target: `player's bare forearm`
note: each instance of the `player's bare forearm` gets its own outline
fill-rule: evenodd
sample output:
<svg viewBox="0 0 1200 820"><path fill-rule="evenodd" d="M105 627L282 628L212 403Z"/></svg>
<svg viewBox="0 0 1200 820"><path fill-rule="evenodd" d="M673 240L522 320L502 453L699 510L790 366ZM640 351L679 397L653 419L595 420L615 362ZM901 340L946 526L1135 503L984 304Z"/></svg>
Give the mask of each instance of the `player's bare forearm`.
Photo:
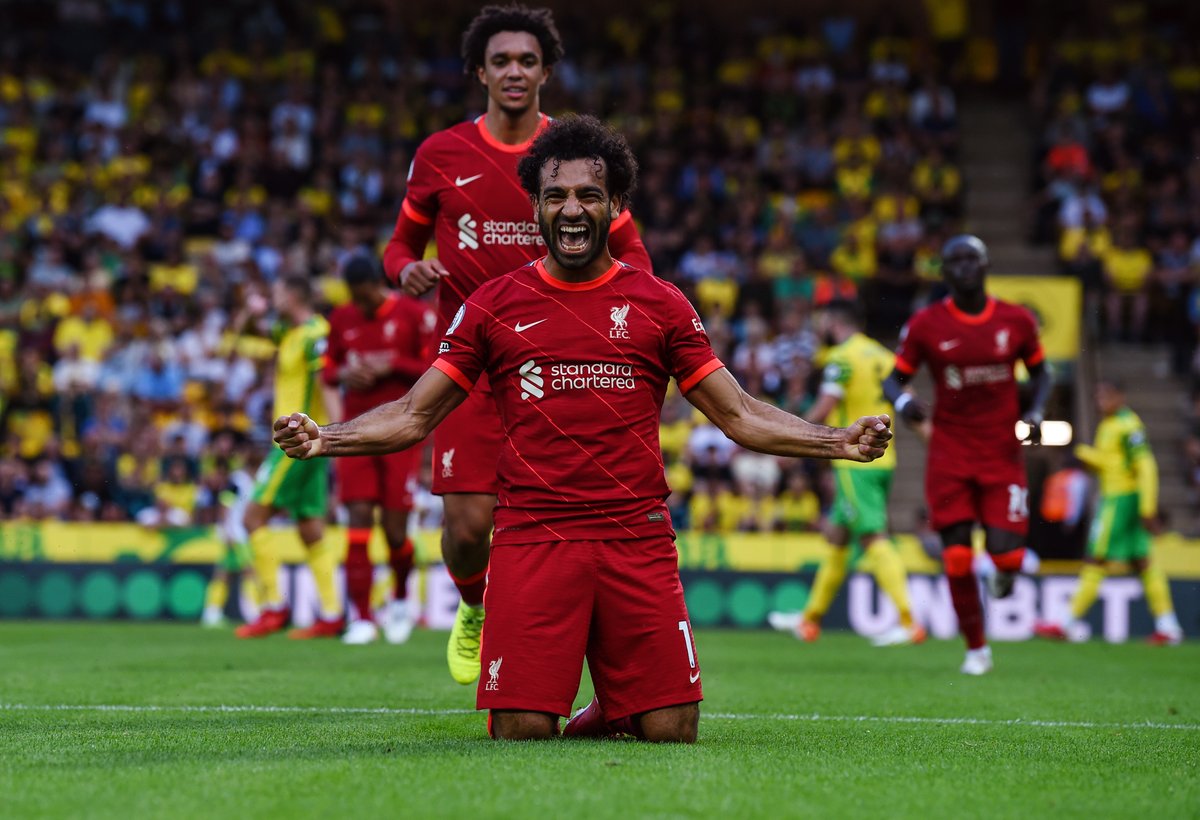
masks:
<svg viewBox="0 0 1200 820"><path fill-rule="evenodd" d="M707 376L687 394L687 398L730 438L741 446L759 452L788 457L840 458L861 461L871 461L883 454L891 438L890 419L886 416L861 419L849 428L834 428L812 424L748 395L726 369L722 368Z"/></svg>
<svg viewBox="0 0 1200 820"><path fill-rule="evenodd" d="M1032 389L1032 396L1029 411L1025 414L1027 418L1033 418L1039 421L1044 418L1045 406L1048 400L1053 384L1052 375L1045 362L1040 362L1027 368L1029 372Z"/></svg>
<svg viewBox="0 0 1200 820"><path fill-rule="evenodd" d="M385 404L343 423L319 427L303 414L297 413L277 419L274 425L273 440L290 457L304 459L321 456L379 455L403 450L422 442L444 418L465 399L467 392L441 371L430 368L404 397Z"/></svg>

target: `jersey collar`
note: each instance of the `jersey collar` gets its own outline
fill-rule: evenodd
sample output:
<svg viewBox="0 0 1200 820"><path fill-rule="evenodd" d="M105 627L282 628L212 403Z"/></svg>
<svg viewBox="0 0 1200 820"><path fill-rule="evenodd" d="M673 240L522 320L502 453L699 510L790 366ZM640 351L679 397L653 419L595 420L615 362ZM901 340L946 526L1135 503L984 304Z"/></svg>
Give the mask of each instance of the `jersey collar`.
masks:
<svg viewBox="0 0 1200 820"><path fill-rule="evenodd" d="M952 298L948 296L943 301L943 303L950 314L957 320L965 324L972 325L980 325L986 323L992 316L995 310L995 298L988 296L984 309L978 314L969 314L964 312L955 305Z"/></svg>
<svg viewBox="0 0 1200 820"><path fill-rule="evenodd" d="M399 301L399 296L395 293L389 294L371 319L379 319L388 316L395 308Z"/></svg>
<svg viewBox="0 0 1200 820"><path fill-rule="evenodd" d="M531 144L546 128L551 119L545 114L539 112L539 123L533 134L528 140L514 145L501 142L487 129L484 115L479 116L475 121L482 139L490 146L500 151L508 153L525 153Z"/></svg>
<svg viewBox="0 0 1200 820"><path fill-rule="evenodd" d="M575 283L563 281L549 274L544 265L544 260L540 259L535 262L535 268L538 274L545 283L555 288L568 291L585 291L594 289L611 281L623 266L621 262L614 260L613 264L606 272L596 279L584 282Z"/></svg>

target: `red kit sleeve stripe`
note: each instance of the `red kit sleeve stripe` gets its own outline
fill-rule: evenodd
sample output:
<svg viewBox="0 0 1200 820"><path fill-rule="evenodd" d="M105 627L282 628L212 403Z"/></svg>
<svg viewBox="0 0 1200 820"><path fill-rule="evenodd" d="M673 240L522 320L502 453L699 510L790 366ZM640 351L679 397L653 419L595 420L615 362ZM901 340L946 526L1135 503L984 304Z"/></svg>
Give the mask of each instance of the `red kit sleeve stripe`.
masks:
<svg viewBox="0 0 1200 820"><path fill-rule="evenodd" d="M898 355L895 359L895 369L906 375L911 375L916 372L916 367L900 357Z"/></svg>
<svg viewBox="0 0 1200 820"><path fill-rule="evenodd" d="M724 367L724 365L719 359L715 358L701 366L685 379L679 383L680 393L685 393L695 386L706 377L715 371Z"/></svg>
<svg viewBox="0 0 1200 820"><path fill-rule="evenodd" d="M465 390L469 392L473 389L473 384L457 367L443 359L438 358L431 365L449 377Z"/></svg>
<svg viewBox="0 0 1200 820"><path fill-rule="evenodd" d="M414 221L424 225L431 225L433 222L433 218L427 216L422 213L412 206L406 198L401 202L401 209L405 215Z"/></svg>
<svg viewBox="0 0 1200 820"><path fill-rule="evenodd" d="M1042 362L1045 358L1044 349L1039 345L1033 354L1025 360L1026 365L1029 366L1036 365Z"/></svg>

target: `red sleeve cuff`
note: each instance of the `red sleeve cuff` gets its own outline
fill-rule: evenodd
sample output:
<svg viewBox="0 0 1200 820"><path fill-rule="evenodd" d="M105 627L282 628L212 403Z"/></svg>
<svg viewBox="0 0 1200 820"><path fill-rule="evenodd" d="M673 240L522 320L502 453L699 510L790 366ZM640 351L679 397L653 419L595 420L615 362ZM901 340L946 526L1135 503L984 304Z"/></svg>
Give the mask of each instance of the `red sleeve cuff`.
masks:
<svg viewBox="0 0 1200 820"><path fill-rule="evenodd" d="M424 225L429 225L433 223L433 218L425 215L415 208L406 197L401 204L401 209L404 214L417 223Z"/></svg>
<svg viewBox="0 0 1200 820"><path fill-rule="evenodd" d="M1045 357L1043 348L1039 345L1034 352L1029 357L1025 359L1025 364L1028 366L1036 365L1044 361Z"/></svg>
<svg viewBox="0 0 1200 820"><path fill-rule="evenodd" d="M724 367L723 363L717 358L713 358L693 372L687 377L679 382L679 388L681 393L686 393L706 377L715 371Z"/></svg>
<svg viewBox="0 0 1200 820"><path fill-rule="evenodd" d="M916 372L916 367L899 356L896 356L894 365L895 369L906 375L911 375Z"/></svg>
<svg viewBox="0 0 1200 820"><path fill-rule="evenodd" d="M449 362L441 358L433 360L432 367L442 372L449 377L465 390L469 392L473 389L473 382L466 377L459 369Z"/></svg>

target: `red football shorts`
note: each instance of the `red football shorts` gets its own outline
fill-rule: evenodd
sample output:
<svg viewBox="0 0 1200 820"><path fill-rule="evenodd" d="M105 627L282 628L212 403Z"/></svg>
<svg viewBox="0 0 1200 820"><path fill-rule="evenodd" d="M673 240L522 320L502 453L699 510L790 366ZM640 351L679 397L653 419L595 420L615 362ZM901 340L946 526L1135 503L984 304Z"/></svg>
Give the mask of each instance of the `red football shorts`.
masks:
<svg viewBox="0 0 1200 820"><path fill-rule="evenodd" d="M544 712L567 717L577 696L585 655L600 705L609 720L702 699L700 671L678 571L678 555L671 537L613 541L571 541L492 546L485 602L486 618L483 633L477 708Z"/></svg>
<svg viewBox="0 0 1200 820"><path fill-rule="evenodd" d="M377 456L353 456L334 459L340 499L343 503L366 502L377 504L386 510L408 511L412 509L412 485L421 448L417 447L405 451Z"/></svg>
<svg viewBox="0 0 1200 820"><path fill-rule="evenodd" d="M926 472L925 489L931 524L935 530L966 521L977 521L988 527L1014 532L1023 536L1028 532L1028 494L1024 464L1020 461L995 461L979 462L972 465L973 471L967 475L961 468L954 469L931 459Z"/></svg>
<svg viewBox="0 0 1200 820"><path fill-rule="evenodd" d="M504 438L499 413L490 390L471 390L466 400L439 424L433 434L433 470L432 493L439 495L450 493L483 493L496 495L499 489L497 471L500 453Z"/></svg>

